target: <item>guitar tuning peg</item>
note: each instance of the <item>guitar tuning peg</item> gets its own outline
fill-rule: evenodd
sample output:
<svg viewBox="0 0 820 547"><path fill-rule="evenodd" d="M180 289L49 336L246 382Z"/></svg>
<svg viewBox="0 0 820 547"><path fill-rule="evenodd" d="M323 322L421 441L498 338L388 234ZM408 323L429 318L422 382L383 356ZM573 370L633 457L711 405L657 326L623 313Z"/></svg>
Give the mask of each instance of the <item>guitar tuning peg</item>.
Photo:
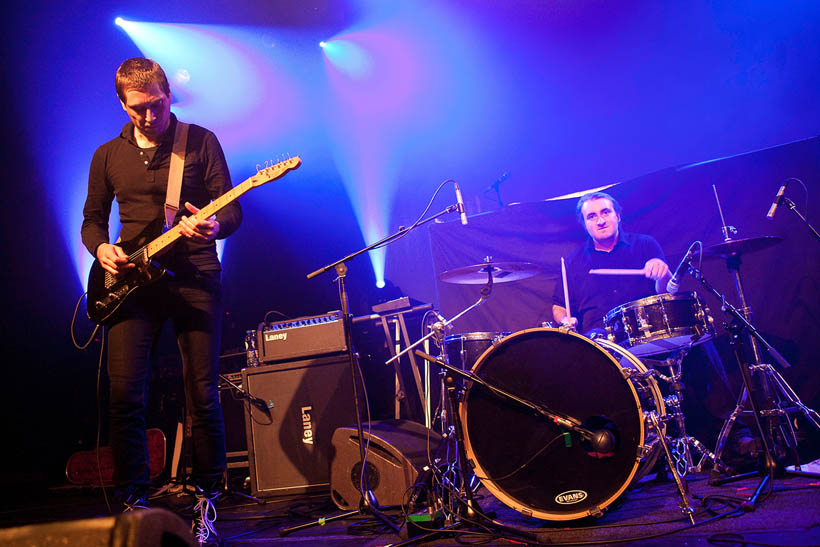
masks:
<svg viewBox="0 0 820 547"><path fill-rule="evenodd" d="M259 163L255 164L255 165L257 173L261 172L262 170L262 166Z"/></svg>

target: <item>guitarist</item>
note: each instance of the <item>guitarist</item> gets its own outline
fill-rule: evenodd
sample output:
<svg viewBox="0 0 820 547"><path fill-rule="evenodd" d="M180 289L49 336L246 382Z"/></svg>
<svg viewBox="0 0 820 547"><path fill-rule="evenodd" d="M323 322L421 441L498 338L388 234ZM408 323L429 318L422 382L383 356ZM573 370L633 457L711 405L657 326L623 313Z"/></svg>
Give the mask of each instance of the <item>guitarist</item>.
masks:
<svg viewBox="0 0 820 547"><path fill-rule="evenodd" d="M137 288L108 320L108 372L110 380L110 438L115 464L114 478L120 497L128 507L144 504L149 484L149 472L145 432L145 417L150 356L164 322L171 320L181 353L186 404L192 420L193 483L197 486L198 505L206 515L219 489L226 465L224 424L218 396L218 360L221 330L221 269L214 241L232 235L242 220L241 206L235 200L210 219L196 220L192 215L232 187L225 156L214 133L201 127L189 124L178 202L183 203L172 222L180 225L181 239L158 259L173 274ZM146 58L131 58L122 63L115 75L116 92L130 120L116 137L98 148L92 158L81 234L83 243L106 272L120 277L135 273L128 254L161 234L172 153L178 121L170 111L171 97L169 83L160 65ZM109 217L114 197L118 202L122 244L109 242ZM206 532L216 533L206 524Z"/></svg>

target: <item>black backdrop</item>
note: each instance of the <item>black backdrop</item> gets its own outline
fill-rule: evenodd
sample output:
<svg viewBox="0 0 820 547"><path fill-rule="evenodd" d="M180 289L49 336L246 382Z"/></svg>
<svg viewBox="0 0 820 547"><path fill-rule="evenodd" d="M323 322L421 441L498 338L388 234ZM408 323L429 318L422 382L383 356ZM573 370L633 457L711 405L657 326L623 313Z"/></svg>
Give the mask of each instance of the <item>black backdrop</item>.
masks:
<svg viewBox="0 0 820 547"><path fill-rule="evenodd" d="M736 239L768 235L783 237L781 244L742 257L741 274L747 299L753 313L755 325L793 366L782 374L803 399L816 408L820 402L820 361L815 343L820 323L820 245L797 216L783 206L771 222L764 217L780 184L791 176L802 180L808 188L810 204L817 192L820 169L820 138L813 138L755 152L692 165L669 168L621 183L607 189L623 206L622 222L625 230L652 234L660 243L673 269L692 242L700 239L705 247L722 242L721 224L712 184L716 188L727 224L737 228ZM481 262L486 255L497 261L527 261L543 266L545 274L514 283L496 285L489 301L456 322L454 332L513 331L539 326L541 322L551 320L551 295L556 282L560 283L560 256L567 256L586 236L575 217L575 198L509 205L498 211L470 217L468 226L453 222L432 225L430 232L435 273ZM481 286L437 282L437 289L442 312L450 318L476 300ZM724 259L703 260L702 269L706 278L734 305L738 305L737 291ZM709 294L705 299L719 329L717 344L730 375L735 367L718 301ZM791 183L786 194L803 210L807 199L799 184ZM680 290L704 292L697 281L686 277ZM809 210L808 218L816 228L820 223L817 207Z"/></svg>

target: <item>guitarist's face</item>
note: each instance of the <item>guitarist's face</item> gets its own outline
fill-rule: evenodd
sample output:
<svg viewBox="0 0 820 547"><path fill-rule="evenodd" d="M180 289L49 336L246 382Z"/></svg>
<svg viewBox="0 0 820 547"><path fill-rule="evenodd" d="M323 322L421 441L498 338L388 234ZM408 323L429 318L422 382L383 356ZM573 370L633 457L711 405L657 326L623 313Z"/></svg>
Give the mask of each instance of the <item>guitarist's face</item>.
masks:
<svg viewBox="0 0 820 547"><path fill-rule="evenodd" d="M165 94L156 82L148 88L140 90L136 89L126 89L125 94L125 101L121 104L135 126L136 130L149 139L154 140L161 136L168 128L170 121L170 96Z"/></svg>

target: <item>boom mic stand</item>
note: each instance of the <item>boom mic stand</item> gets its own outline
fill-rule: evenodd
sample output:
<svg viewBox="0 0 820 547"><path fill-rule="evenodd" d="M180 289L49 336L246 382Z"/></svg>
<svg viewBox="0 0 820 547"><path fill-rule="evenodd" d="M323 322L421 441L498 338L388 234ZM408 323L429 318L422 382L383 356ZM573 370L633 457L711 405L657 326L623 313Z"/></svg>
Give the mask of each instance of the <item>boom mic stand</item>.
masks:
<svg viewBox="0 0 820 547"><path fill-rule="evenodd" d="M348 270L347 263L363 253L388 244L402 237L411 231L448 213L461 211L459 205L452 205L438 213L416 223L409 227L402 227L396 232L378 241L308 274L306 278L311 279L332 269L336 271L344 330L348 356L353 384L353 392L360 457L361 472L359 487L361 498L358 509L297 526L278 530L281 537L295 531L358 515L372 515L390 528L398 535L401 529L381 511L374 495L370 489L359 399L357 376L358 360L352 342L351 316L349 312L348 299L345 283ZM362 378L362 389L366 388Z"/></svg>
<svg viewBox="0 0 820 547"><path fill-rule="evenodd" d="M793 213L798 216L801 221L805 224L814 237L820 241L820 234L812 225L803 214L801 214L797 209L797 205L789 199L783 196L782 200Z"/></svg>

